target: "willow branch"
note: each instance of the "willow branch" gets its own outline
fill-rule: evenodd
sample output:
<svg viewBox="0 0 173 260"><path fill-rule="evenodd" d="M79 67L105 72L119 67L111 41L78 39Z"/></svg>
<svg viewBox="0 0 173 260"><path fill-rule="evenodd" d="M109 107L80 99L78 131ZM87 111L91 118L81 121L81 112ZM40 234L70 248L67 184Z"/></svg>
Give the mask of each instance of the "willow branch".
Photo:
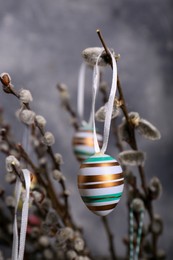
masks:
<svg viewBox="0 0 173 260"><path fill-rule="evenodd" d="M138 151L138 149L135 135L135 131L133 126L129 118L125 100L119 77L118 75L117 78L117 86L120 100L122 100L122 104L121 108L126 119L128 130L130 137L130 143L131 148L137 151ZM148 193L144 168L143 166L138 166L138 169L140 176L142 187L144 191L146 197L146 207L148 211L151 223L153 222L153 212L152 201L149 199L147 199L148 197ZM97 33L102 44L104 48L107 55L108 56L110 57L110 54L106 44L100 31L101 30L97 30ZM156 255L157 250L156 246L157 246L155 241L154 234L152 234L153 246L153 253L155 257ZM112 69L112 63L111 58L108 58L109 59L107 59Z"/></svg>
<svg viewBox="0 0 173 260"><path fill-rule="evenodd" d="M116 260L117 258L114 245L113 243L114 237L111 232L111 230L108 223L107 217L103 216L102 219L102 221L104 225L108 238L109 242L109 248L111 255L112 260Z"/></svg>
<svg viewBox="0 0 173 260"><path fill-rule="evenodd" d="M59 214L60 214L64 220L70 224L71 221L72 223L72 220L70 216L69 209L68 196L66 193L66 187L65 182L63 179L59 182L63 190L64 204L65 215L61 215L64 214L62 213L63 205L58 201L53 185L50 180L48 174L47 177L48 181L49 179L50 189L48 184L47 186L39 175L38 171L36 171L36 175L38 179L39 180L40 180L43 186L46 187L48 193L50 198L52 199L54 206ZM20 99L20 95L18 94L14 88L14 87L11 83L7 86L3 86L3 89L6 93L14 95L16 98ZM57 163L51 146L47 146L47 152L51 159L54 165L54 168L60 170L60 166L59 163ZM27 159L27 161L30 165L30 166L36 170L34 165L33 165L31 159L30 161L29 157L25 151L23 151L23 158ZM36 120L35 121L35 125L38 129L42 137L43 135L44 137L45 132L38 124ZM27 103L23 103L26 109L31 110L29 104ZM20 150L24 148L20 147Z"/></svg>

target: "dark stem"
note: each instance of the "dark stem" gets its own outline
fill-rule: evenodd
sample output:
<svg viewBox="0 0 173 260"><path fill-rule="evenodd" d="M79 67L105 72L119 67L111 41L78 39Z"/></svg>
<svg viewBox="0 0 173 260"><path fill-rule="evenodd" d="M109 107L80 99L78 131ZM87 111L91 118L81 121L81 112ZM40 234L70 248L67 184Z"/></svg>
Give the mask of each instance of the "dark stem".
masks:
<svg viewBox="0 0 173 260"><path fill-rule="evenodd" d="M76 113L71 106L70 102L68 101L70 100L66 101L63 105L71 117L73 124L74 129L77 130L78 130L79 126L77 117ZM61 91L61 84L58 84L57 86L57 90L60 91Z"/></svg>
<svg viewBox="0 0 173 260"><path fill-rule="evenodd" d="M24 181L24 180L22 171L17 169L15 165L15 164L12 163L11 165L15 173L19 178L22 184L26 183Z"/></svg>
<svg viewBox="0 0 173 260"><path fill-rule="evenodd" d="M102 219L102 221L104 225L108 238L109 244L109 248L112 260L116 260L117 259L115 250L113 240L114 240L114 236L112 235L111 230L108 223L107 217L103 216Z"/></svg>
<svg viewBox="0 0 173 260"><path fill-rule="evenodd" d="M110 56L109 51L107 47L107 45L106 45L100 30L98 28L96 31L104 48L107 55ZM111 66L112 68L112 63Z"/></svg>
<svg viewBox="0 0 173 260"><path fill-rule="evenodd" d="M127 122L128 130L130 137L130 143L131 148L137 151L138 149L135 135L135 131L134 127L131 122L128 115L128 111L126 105L125 100L122 89L120 81L119 76L117 76L117 86L120 100L122 100L122 104L121 108L123 112ZM144 168L143 166L138 166L138 169L140 176L142 187L144 191L146 198L146 207L148 211L148 213L150 217L151 225L153 221L153 209L152 202L148 197L148 193ZM102 44L104 48L107 55L110 56L110 54L106 44L100 31L101 30L97 30L97 33ZM153 253L154 258L155 256L156 258L157 250L157 241L155 238L155 236L153 232L152 234ZM110 65L112 69L112 64L111 59L107 59L110 64Z"/></svg>
<svg viewBox="0 0 173 260"><path fill-rule="evenodd" d="M39 171L38 170L37 168L32 161L25 150L24 149L22 145L21 144L17 144L16 146L19 151L20 155L24 160L25 158L25 160L31 167L34 171L35 172Z"/></svg>

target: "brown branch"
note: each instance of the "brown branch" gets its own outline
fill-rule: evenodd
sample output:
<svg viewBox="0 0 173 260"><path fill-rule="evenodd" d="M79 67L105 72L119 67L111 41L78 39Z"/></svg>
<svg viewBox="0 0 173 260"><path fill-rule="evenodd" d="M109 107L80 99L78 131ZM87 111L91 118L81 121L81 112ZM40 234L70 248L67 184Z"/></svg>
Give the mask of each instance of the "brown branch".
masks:
<svg viewBox="0 0 173 260"><path fill-rule="evenodd" d="M16 146L19 152L21 157L24 159L25 159L26 163L29 164L34 171L35 172L39 171L38 170L38 169L34 164L28 155L27 152L26 152L21 144L17 144Z"/></svg>
<svg viewBox="0 0 173 260"><path fill-rule="evenodd" d="M135 131L134 127L131 122L128 115L128 111L126 105L125 100L122 89L120 81L119 76L117 76L117 86L119 94L119 99L122 100L122 104L121 108L125 117L127 122L128 130L130 138L130 143L131 148L137 151L138 149L135 135ZM149 213L151 224L153 221L153 209L152 202L148 197L148 193L144 168L143 166L138 166L138 169L140 176L142 187L144 191L146 197L145 200L145 204L147 211L148 209L148 215ZM104 48L107 55L110 56L110 54L106 44L100 31L101 30L97 30L97 33L102 44ZM154 233L152 233L153 254L154 257L156 257L157 251L157 245ZM111 58L108 58L107 60L111 67L112 67L112 63Z"/></svg>
<svg viewBox="0 0 173 260"><path fill-rule="evenodd" d="M103 216L102 219L102 221L104 225L108 238L109 244L109 248L111 255L112 260L116 260L117 258L115 250L114 243L113 244L114 237L111 232L111 230L109 226L108 221L106 216Z"/></svg>
<svg viewBox="0 0 173 260"><path fill-rule="evenodd" d="M47 186L46 184L42 178L41 178L39 173L27 154L24 150L22 146L18 146L19 150L22 151L21 154L22 156L34 170L37 178L44 187L46 187L49 196L52 200L54 207L61 216L63 220L64 220L69 223L72 221L71 216L70 218L69 208L68 197L66 193L66 187L65 182L63 179L59 182L63 190L64 194L63 193L64 199L65 211L65 215L66 216L62 215L63 210L62 209L63 205L59 202L52 184L50 180L48 175L47 174L48 184ZM3 89L5 93L11 94L20 99L20 96L16 91L11 83L7 86L4 86L3 84ZM51 159L54 165L54 168L60 170L60 166L56 161L53 151L51 146L47 146L47 152ZM38 124L36 120L35 119L35 124L39 131L42 137L43 135L44 137L45 132ZM31 110L29 104L27 103L23 103L23 105L27 108L25 109ZM50 188L49 186L50 184ZM67 219L68 217L68 221Z"/></svg>
<svg viewBox="0 0 173 260"><path fill-rule="evenodd" d="M17 168L13 162L11 165L13 170L15 173L19 178L22 184L25 184L23 174L21 170L20 168L20 170L18 169Z"/></svg>
<svg viewBox="0 0 173 260"><path fill-rule="evenodd" d="M125 117L128 124L128 128L131 142L130 144L133 149L136 150L136 141L134 135L134 128L130 121L128 114L128 110L127 109L125 100L122 89L120 81L119 76L117 76L117 86L119 94L119 98L122 102L121 108L123 112ZM104 40L100 30L98 30L96 31L101 42L104 48L107 55L107 61L110 65L112 69L113 68L112 63L112 61L110 57L110 53Z"/></svg>
<svg viewBox="0 0 173 260"><path fill-rule="evenodd" d="M75 130L78 130L79 128L79 126L76 112L74 111L69 101L69 100L64 101L66 102L62 102L63 105L70 116L72 120L73 123L72 124ZM62 86L61 84L57 84L57 89L59 92L63 91Z"/></svg>

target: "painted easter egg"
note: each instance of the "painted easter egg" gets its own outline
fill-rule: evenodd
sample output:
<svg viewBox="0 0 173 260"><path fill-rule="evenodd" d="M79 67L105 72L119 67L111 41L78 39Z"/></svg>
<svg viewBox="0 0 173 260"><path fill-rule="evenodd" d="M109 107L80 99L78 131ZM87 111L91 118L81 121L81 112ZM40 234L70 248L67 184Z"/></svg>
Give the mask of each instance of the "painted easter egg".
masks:
<svg viewBox="0 0 173 260"><path fill-rule="evenodd" d="M119 201L122 195L124 184L124 178L121 166L120 165L117 160L108 155L104 154L95 154L89 158L82 163L78 175L78 188L82 199L85 204L88 208L90 210L97 215L104 216L108 214L115 208Z"/></svg>
<svg viewBox="0 0 173 260"><path fill-rule="evenodd" d="M75 134L72 141L73 149L75 155L78 161L82 162L83 161L91 156L95 153L94 146L94 142L93 129L90 125L86 125L79 128L79 129ZM102 146L103 139L102 135L97 132L97 139L100 147L101 146Z"/></svg>

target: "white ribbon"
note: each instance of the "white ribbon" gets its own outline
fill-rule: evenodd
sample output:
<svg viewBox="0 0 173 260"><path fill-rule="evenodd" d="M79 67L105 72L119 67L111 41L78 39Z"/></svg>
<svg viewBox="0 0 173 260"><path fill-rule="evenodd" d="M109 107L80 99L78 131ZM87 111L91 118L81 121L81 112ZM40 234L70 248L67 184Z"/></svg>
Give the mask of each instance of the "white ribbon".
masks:
<svg viewBox="0 0 173 260"><path fill-rule="evenodd" d="M79 117L81 121L82 122L83 122L84 108L84 97L85 81L85 75L86 67L85 63L82 63L79 71L78 86L77 104L77 109Z"/></svg>
<svg viewBox="0 0 173 260"><path fill-rule="evenodd" d="M17 219L17 211L20 198L21 192L22 184L19 179L20 178L17 178L15 188L15 195L14 193L15 199L15 208L13 230L13 237L12 254L12 260L14 259L15 260L17 259L18 251L18 236Z"/></svg>
<svg viewBox="0 0 173 260"><path fill-rule="evenodd" d="M19 203L21 192L22 185L19 179L17 179L15 189L15 212L13 230L13 237L12 256L12 260L23 260L25 244L26 236L27 225L28 219L29 202L30 186L31 182L30 178L30 174L29 170L25 169L22 169L23 173L25 184L26 193L25 196L22 209L21 223L20 238L18 238L17 218L17 211Z"/></svg>
<svg viewBox="0 0 173 260"><path fill-rule="evenodd" d="M117 87L117 66L116 61L114 57L110 51L109 51L112 62L112 66L113 70L112 75L112 80L111 89L108 101L106 107L106 112L104 125L103 144L101 149L99 148L96 131L95 122L95 108L96 96L99 84L99 80L100 76L98 62L102 54L102 53L98 56L95 67L94 66L93 81L93 91L92 110L93 132L94 132L94 144L95 152L98 153L100 152L104 154L107 148L109 136L111 121L114 100Z"/></svg>
<svg viewBox="0 0 173 260"><path fill-rule="evenodd" d="M95 67L94 65L93 78L93 87L92 92L93 90L92 97L92 118L93 128L94 144L94 148L96 153L99 153L100 152L100 148L98 143L97 136L95 121L95 109L96 97L97 91L99 84L100 74L99 72L98 61L101 55L101 53L98 58Z"/></svg>

